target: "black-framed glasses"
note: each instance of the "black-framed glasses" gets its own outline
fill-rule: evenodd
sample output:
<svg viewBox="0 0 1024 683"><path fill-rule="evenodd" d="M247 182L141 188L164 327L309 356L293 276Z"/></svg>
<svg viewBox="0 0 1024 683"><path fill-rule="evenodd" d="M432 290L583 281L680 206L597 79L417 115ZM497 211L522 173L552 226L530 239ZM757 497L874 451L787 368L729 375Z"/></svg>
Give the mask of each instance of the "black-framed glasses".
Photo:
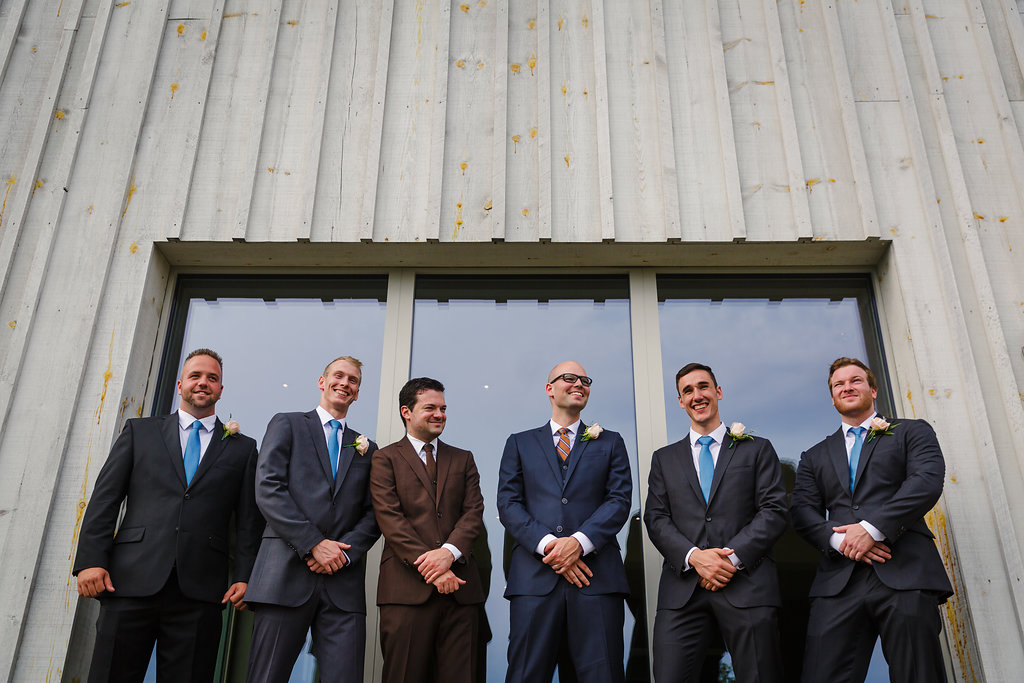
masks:
<svg viewBox="0 0 1024 683"><path fill-rule="evenodd" d="M592 378L585 376L572 373L563 373L551 379L550 384L552 384L560 379L571 385L579 381L585 386L590 387L593 381Z"/></svg>

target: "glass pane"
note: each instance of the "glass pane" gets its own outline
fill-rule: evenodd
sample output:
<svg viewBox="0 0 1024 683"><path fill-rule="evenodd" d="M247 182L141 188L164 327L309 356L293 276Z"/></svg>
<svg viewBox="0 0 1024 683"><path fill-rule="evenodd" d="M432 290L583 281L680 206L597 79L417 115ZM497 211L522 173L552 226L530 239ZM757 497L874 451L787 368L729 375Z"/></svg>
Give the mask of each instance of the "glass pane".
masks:
<svg viewBox="0 0 1024 683"><path fill-rule="evenodd" d="M366 290L365 281L354 288L359 298L322 299L325 289L321 283L306 294L311 298L285 298L265 300L263 291L298 295L294 277L285 282L266 277L252 284L242 280L190 282L184 277L178 302L185 319L175 321L182 330L176 360L163 374L166 391L161 402L176 411L178 402L173 380L180 372L184 357L192 348L211 347L224 358L224 391L216 412L224 422L230 417L240 422L243 432L261 442L268 420L277 412L314 410L320 399L317 381L328 362L340 355L351 355L363 361L363 378L359 398L349 413L352 424L370 436L376 429L385 314L386 280L378 278L378 298ZM245 681L252 622L251 612L240 612L231 624L233 636L224 644L230 652L222 663L224 681ZM291 680L295 683L313 682L317 665L306 644L295 665ZM217 291L228 291L233 295L213 299ZM248 291L258 298L238 296ZM326 290L338 294L336 285Z"/></svg>
<svg viewBox="0 0 1024 683"><path fill-rule="evenodd" d="M634 482L633 517L638 520L640 495L636 461L636 440L628 292L625 278L601 278L594 288L580 285L579 279L513 278L420 278L416 287L411 376L431 376L445 383L449 419L442 439L473 451L481 476L481 485L486 504L485 524L491 560L490 587L486 608L492 636L486 655L488 681L504 681L508 635L508 602L502 597L505 581L502 561L504 532L495 509L499 461L507 435L545 424L552 414L544 389L548 371L562 360L576 359L595 380L584 418L588 423L597 422L622 434L632 462ZM638 523L631 522L618 534L621 547L630 550L627 567L633 589L626 613L625 636L627 659L633 642L634 624L638 624L635 659L629 670L643 672L629 680L648 680L643 582Z"/></svg>
<svg viewBox="0 0 1024 683"><path fill-rule="evenodd" d="M826 378L828 365L839 356L859 357L875 367L882 367L869 351L864 332L866 288L861 298L847 286L847 295L821 298L754 298L769 295L773 283L760 287L747 286L751 298L723 299L685 298L683 281L659 281L659 314L668 434L670 443L685 437L690 419L679 405L674 373L691 361L711 365L724 394L719 407L725 424L739 420L759 435L771 439L782 462L787 489L791 493L801 452L838 428L840 418L831 404ZM780 617L787 680L798 680L809 607L807 595L820 555L789 528L775 547L784 604ZM867 679L868 683L888 681L887 667L877 646ZM804 292L821 291L807 283ZM704 666L718 666L713 660ZM722 662L729 664L727 652Z"/></svg>

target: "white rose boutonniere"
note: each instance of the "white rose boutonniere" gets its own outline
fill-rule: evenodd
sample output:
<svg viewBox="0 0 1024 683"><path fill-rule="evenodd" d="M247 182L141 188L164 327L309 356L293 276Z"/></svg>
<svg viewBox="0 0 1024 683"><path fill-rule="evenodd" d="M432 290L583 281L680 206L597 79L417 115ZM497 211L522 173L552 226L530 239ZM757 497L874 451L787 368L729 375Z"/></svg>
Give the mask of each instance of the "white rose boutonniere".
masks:
<svg viewBox="0 0 1024 683"><path fill-rule="evenodd" d="M229 437L237 437L240 432L240 426L238 422L230 418L229 421L223 425L223 432L221 440L223 440Z"/></svg>
<svg viewBox="0 0 1024 683"><path fill-rule="evenodd" d="M358 454L361 456L365 455L369 447L370 443L368 438L366 435L360 434L353 443L343 445L343 447L354 447Z"/></svg>
<svg viewBox="0 0 1024 683"><path fill-rule="evenodd" d="M597 439L603 431L603 429L599 424L595 423L585 429L581 440L585 441Z"/></svg>
<svg viewBox="0 0 1024 683"><path fill-rule="evenodd" d="M752 440L753 436L747 433L747 428L742 422L733 422L728 429L728 433L733 439L729 446L730 450L734 446L737 441L746 440Z"/></svg>
<svg viewBox="0 0 1024 683"><path fill-rule="evenodd" d="M895 434L891 430L900 425L897 423L894 424L887 421L882 417L876 416L871 421L869 434L866 442L870 442L875 436L882 435L891 435Z"/></svg>

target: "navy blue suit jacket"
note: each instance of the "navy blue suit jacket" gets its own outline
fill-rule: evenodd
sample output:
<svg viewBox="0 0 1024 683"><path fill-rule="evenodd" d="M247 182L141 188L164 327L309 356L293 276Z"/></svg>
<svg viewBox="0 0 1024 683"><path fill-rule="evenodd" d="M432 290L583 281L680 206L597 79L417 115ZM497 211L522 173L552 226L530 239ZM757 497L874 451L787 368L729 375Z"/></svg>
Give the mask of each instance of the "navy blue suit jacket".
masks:
<svg viewBox="0 0 1024 683"><path fill-rule="evenodd" d="M953 591L924 517L941 496L945 471L943 457L933 429L923 420L891 419L890 434L878 434L866 440L859 459L854 491L850 491L850 474L842 428L801 454L791 506L792 523L797 533L823 553L810 593L811 597L836 595L845 587L856 564L829 546L833 527L866 520L882 532L892 552L891 560L871 565L882 584L897 590L932 590L944 601Z"/></svg>
<svg viewBox="0 0 1024 683"><path fill-rule="evenodd" d="M367 452L360 456L351 445L341 448L336 479L332 475L324 431L316 410L305 413L279 413L272 418L261 446L256 473L256 500L267 522L246 595L247 603L264 603L297 607L311 598L317 575L308 568L305 559L319 542L325 539L340 541L352 545L346 552L350 562L338 572L323 577L325 590L334 606L347 611L365 613L365 556L380 534L374 515L369 489L370 463L376 445L371 442ZM359 434L346 426L340 445L353 444Z"/></svg>
<svg viewBox="0 0 1024 683"><path fill-rule="evenodd" d="M605 429L597 439L582 440L582 424L565 466L564 480L548 422L541 427L512 435L507 440L500 464L497 504L500 520L514 540L505 597L524 595L540 596L550 593L563 578L542 562L542 557L536 552L539 542L548 533L560 538L581 531L594 544L595 550L583 558L594 574L589 585L579 589L586 594L628 594L629 590L616 536L629 518L632 488L629 460L622 436Z"/></svg>
<svg viewBox="0 0 1024 683"><path fill-rule="evenodd" d="M779 460L770 442L761 438L735 440L727 433L720 448L711 487L710 502L705 502L693 460L689 437L659 449L653 456L644 518L652 541L664 557L657 608L679 609L688 602L700 579L694 569L684 572L686 554L694 547L704 549L713 547L733 549L743 565L723 590L723 595L736 607L777 606L782 605L772 547L786 527L786 497Z"/></svg>

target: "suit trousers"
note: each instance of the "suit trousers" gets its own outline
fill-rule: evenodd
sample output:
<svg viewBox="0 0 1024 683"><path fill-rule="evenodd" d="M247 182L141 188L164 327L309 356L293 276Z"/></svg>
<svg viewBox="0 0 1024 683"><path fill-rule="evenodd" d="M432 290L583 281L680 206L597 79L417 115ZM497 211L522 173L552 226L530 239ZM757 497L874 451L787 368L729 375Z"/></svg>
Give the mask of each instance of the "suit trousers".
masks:
<svg viewBox="0 0 1024 683"><path fill-rule="evenodd" d="M659 609L656 615L653 637L654 680L658 683L695 683L700 680L701 668L717 624L731 657L737 682L775 683L782 680L782 667L779 630L777 620L777 608L768 606L742 608L732 605L722 591L710 591L697 587L686 605L679 609Z"/></svg>
<svg viewBox="0 0 1024 683"><path fill-rule="evenodd" d="M379 606L380 618L381 648L383 655L383 683L475 683L477 669L480 604L460 605L452 595L444 595L434 592L426 602L418 605L385 604Z"/></svg>
<svg viewBox="0 0 1024 683"><path fill-rule="evenodd" d="M884 655L889 666L890 680L894 683L941 683L947 679L939 640L940 622L937 596L930 591L914 590L894 590L884 585L870 565L858 563L844 589L835 596L812 598L803 669L803 681L810 683L825 681L832 683L862 683L865 678L876 639L880 636Z"/></svg>
<svg viewBox="0 0 1024 683"><path fill-rule="evenodd" d="M306 639L307 631L312 630L312 653L317 657L319 678L322 683L349 683L363 680L365 645L365 613L349 612L334 606L324 589L322 577L318 576L312 595L304 604L294 607L262 603L254 605L254 624L247 679L247 683L286 683Z"/></svg>
<svg viewBox="0 0 1024 683"><path fill-rule="evenodd" d="M510 598L510 629L506 683L536 683L552 679L562 643L567 643L570 658L578 679L590 683L624 683L623 635L624 600L621 594L587 595L560 577L553 592L542 596L514 596Z"/></svg>
<svg viewBox="0 0 1024 683"><path fill-rule="evenodd" d="M94 651L88 679L90 683L138 683L144 680L155 642L157 655L157 683L178 683L185 681L204 683L212 681L216 665L222 627L222 605L190 599L181 594L176 573L173 569L163 588L156 595L145 597L118 597L114 594L106 594L101 601Z"/></svg>

